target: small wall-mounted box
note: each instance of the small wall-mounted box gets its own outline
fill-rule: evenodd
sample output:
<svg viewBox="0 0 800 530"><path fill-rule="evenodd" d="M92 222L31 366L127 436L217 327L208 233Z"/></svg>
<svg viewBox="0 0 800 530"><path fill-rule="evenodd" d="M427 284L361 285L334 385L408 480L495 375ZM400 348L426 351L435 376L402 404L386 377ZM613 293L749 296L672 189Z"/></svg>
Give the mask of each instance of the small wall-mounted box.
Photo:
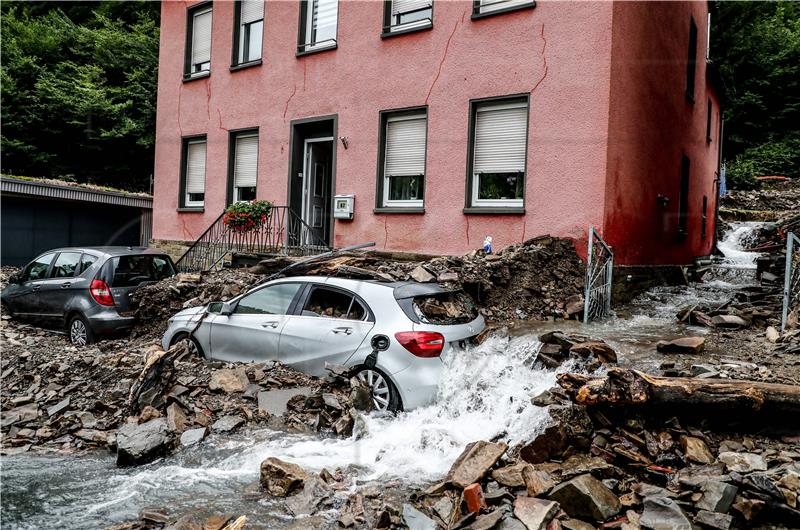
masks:
<svg viewBox="0 0 800 530"><path fill-rule="evenodd" d="M336 195L334 198L334 210L333 214L335 219L352 220L354 213L354 195L350 194L351 195Z"/></svg>

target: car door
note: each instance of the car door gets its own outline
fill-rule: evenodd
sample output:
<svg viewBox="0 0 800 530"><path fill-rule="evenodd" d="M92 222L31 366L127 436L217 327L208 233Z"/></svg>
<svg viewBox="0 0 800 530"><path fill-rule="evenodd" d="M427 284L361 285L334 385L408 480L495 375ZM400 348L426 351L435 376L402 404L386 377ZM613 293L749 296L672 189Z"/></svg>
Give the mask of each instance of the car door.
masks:
<svg viewBox="0 0 800 530"><path fill-rule="evenodd" d="M53 262L48 279L42 281L39 293L39 300L40 312L44 320L51 324L62 324L65 312L65 306L71 292L72 283L76 281L75 274L80 267L81 251L65 251L59 253Z"/></svg>
<svg viewBox="0 0 800 530"><path fill-rule="evenodd" d="M313 375L323 375L325 371L325 363L343 364L361 344L374 326L374 319L370 310L360 297L349 291L339 288L314 284L305 298L301 309L289 318L281 333L280 342L280 361L306 373Z"/></svg>
<svg viewBox="0 0 800 530"><path fill-rule="evenodd" d="M303 284L296 282L284 282L269 285L245 295L236 302L233 312L229 315L215 315L210 328L210 357L224 361L257 362L278 359L279 336L287 319L287 315L293 307Z"/></svg>
<svg viewBox="0 0 800 530"><path fill-rule="evenodd" d="M48 277L50 266L56 254L54 251L43 255L37 258L27 265L20 276L20 282L12 292L8 296L8 302L11 309L15 314L21 317L38 319L40 312L40 308L38 296L43 283Z"/></svg>

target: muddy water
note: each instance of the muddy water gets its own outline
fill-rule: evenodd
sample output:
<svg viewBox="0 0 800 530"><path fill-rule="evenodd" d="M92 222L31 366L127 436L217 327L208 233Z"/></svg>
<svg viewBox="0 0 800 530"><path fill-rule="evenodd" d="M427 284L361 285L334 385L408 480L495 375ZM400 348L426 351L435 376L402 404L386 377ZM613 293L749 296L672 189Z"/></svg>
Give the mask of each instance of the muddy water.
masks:
<svg viewBox="0 0 800 530"><path fill-rule="evenodd" d="M267 430L248 430L235 436L209 437L202 446L138 468L119 470L108 453L85 456L42 456L20 455L2 458L2 524L4 528L98 528L136 518L143 507L161 507L176 515L192 510L245 514L265 528L282 528L289 520L281 504L268 499L248 500L246 490L258 481L259 463L269 455L295 462L310 470L344 468L353 476L353 484L396 479L407 485L422 484L440 479L466 443L479 439L503 439L512 443L532 438L548 424L547 411L530 405L530 397L554 384L556 372L529 368L540 345L535 336L547 329L563 329L603 338L619 351L621 364L635 364L642 369L654 368L654 344L659 339L705 333L704 329L676 324L675 311L688 304L725 302L735 288L752 281L755 256L742 250L755 225L735 225L719 245L725 257L714 280L682 288L657 288L645 294L612 319L584 326L578 323L533 323L520 325L446 361L447 368L434 405L393 417L373 415L366 418L366 432L347 440L283 434Z"/></svg>

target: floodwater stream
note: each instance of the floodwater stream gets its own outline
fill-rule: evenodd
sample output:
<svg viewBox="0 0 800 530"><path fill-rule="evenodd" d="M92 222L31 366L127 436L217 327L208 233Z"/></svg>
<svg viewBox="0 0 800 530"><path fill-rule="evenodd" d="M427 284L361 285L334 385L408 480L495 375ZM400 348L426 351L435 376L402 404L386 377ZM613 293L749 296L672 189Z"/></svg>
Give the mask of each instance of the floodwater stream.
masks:
<svg viewBox="0 0 800 530"><path fill-rule="evenodd" d="M254 527L282 528L292 521L278 501L246 494L258 482L259 462L271 456L294 462L309 470L345 468L353 479L353 487L372 481L383 483L394 480L405 486L430 483L441 478L467 443L481 439L502 439L512 443L530 439L546 427L549 417L547 410L531 405L530 398L555 384L556 371L529 367L540 345L536 336L547 329L561 329L604 339L618 351L621 364L634 364L643 369L655 368L654 345L660 339L706 333L704 329L682 325L675 321L676 310L690 303L723 303L734 289L753 281L755 254L743 250L757 225L753 223L734 224L718 246L724 256L712 280L690 286L652 289L631 303L619 316L587 325L571 322L541 322L521 324L447 360L446 370L434 405L394 416L368 415L365 430L359 438L339 439L282 433L265 429L245 430L233 436L211 436L199 446L137 468L118 469L110 453L82 455L17 455L0 458L2 469L2 527L11 529L68 528L101 528L138 518L142 508L164 508L174 516L195 510L248 516Z"/></svg>

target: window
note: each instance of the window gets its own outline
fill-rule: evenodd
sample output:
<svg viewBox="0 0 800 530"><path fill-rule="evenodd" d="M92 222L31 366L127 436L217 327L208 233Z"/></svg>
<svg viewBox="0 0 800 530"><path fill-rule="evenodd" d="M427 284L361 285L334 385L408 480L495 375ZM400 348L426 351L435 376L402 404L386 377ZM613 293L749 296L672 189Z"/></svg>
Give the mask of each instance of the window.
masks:
<svg viewBox="0 0 800 530"><path fill-rule="evenodd" d="M706 137L708 143L712 141L712 102L710 98L707 101L707 124Z"/></svg>
<svg viewBox="0 0 800 530"><path fill-rule="evenodd" d="M264 314L283 315L287 314L292 302L300 288L300 284L296 283L283 283L264 288L244 296L235 307L234 314Z"/></svg>
<svg viewBox="0 0 800 530"><path fill-rule="evenodd" d="M486 102L473 102L471 106L471 132L469 168L470 187L469 206L476 207L504 207L521 208L523 203L527 148L528 98L508 98Z"/></svg>
<svg viewBox="0 0 800 530"><path fill-rule="evenodd" d="M45 278L51 263L56 253L49 253L38 258L26 267L22 274L22 279L24 282L37 280Z"/></svg>
<svg viewBox="0 0 800 530"><path fill-rule="evenodd" d="M83 254L81 260L80 269L78 275L83 274L87 270L97 261L97 257L89 254Z"/></svg>
<svg viewBox="0 0 800 530"><path fill-rule="evenodd" d="M298 53L302 54L308 52L336 48L337 25L338 19L338 0L302 0L300 11L300 23L298 41Z"/></svg>
<svg viewBox="0 0 800 530"><path fill-rule="evenodd" d="M229 196L232 202L249 201L256 199L258 155L258 130L245 132L231 133L232 158L231 169L232 189Z"/></svg>
<svg viewBox="0 0 800 530"><path fill-rule="evenodd" d="M53 278L72 278L80 262L81 252L61 252L55 262L50 275Z"/></svg>
<svg viewBox="0 0 800 530"><path fill-rule="evenodd" d="M262 50L264 12L264 0L237 0L235 4L235 14L233 52L233 65L238 65L261 60Z"/></svg>
<svg viewBox="0 0 800 530"><path fill-rule="evenodd" d="M685 240L688 235L688 214L689 202L688 198L689 190L690 164L690 160L686 155L682 155L681 164L680 196L679 199L679 215L678 219L679 223L678 236L681 241Z"/></svg>
<svg viewBox="0 0 800 530"><path fill-rule="evenodd" d="M432 27L432 0L385 0L384 5L384 17L383 36L387 36L422 29L426 29Z"/></svg>
<svg viewBox="0 0 800 530"><path fill-rule="evenodd" d="M191 78L206 75L210 70L212 26L212 8L210 3L205 3L191 8L188 12L187 34L186 39L185 78Z"/></svg>
<svg viewBox="0 0 800 530"><path fill-rule="evenodd" d="M205 181L206 165L206 138L204 137L188 138L184 138L182 153L183 157L182 168L182 179L181 206L189 208L202 208L204 204Z"/></svg>
<svg viewBox="0 0 800 530"><path fill-rule="evenodd" d="M146 282L156 282L173 276L175 271L171 261L166 256L152 255L130 255L112 258L105 267L111 267L111 287L134 287Z"/></svg>
<svg viewBox="0 0 800 530"><path fill-rule="evenodd" d="M696 70L697 38L697 27L692 17L690 20L690 26L688 50L688 56L686 78L686 94L689 100L692 102L694 101L694 94Z"/></svg>
<svg viewBox="0 0 800 530"><path fill-rule="evenodd" d="M380 167L379 172L380 202L378 207L415 207L420 209L423 205L426 158L427 109L416 109L406 111L381 113L382 130Z"/></svg>
<svg viewBox="0 0 800 530"><path fill-rule="evenodd" d="M511 11L524 8L536 7L534 0L475 0L473 3L473 13L472 18L478 18L482 16Z"/></svg>
<svg viewBox="0 0 800 530"><path fill-rule="evenodd" d="M711 13L709 12L707 16L707 23L706 46L706 60L710 60L710 52L711 40L710 36L711 32Z"/></svg>
<svg viewBox="0 0 800 530"><path fill-rule="evenodd" d="M341 291L319 287L315 287L312 291L302 311L302 316L307 316L333 318L351 320L365 320L368 313L362 304L352 295Z"/></svg>

